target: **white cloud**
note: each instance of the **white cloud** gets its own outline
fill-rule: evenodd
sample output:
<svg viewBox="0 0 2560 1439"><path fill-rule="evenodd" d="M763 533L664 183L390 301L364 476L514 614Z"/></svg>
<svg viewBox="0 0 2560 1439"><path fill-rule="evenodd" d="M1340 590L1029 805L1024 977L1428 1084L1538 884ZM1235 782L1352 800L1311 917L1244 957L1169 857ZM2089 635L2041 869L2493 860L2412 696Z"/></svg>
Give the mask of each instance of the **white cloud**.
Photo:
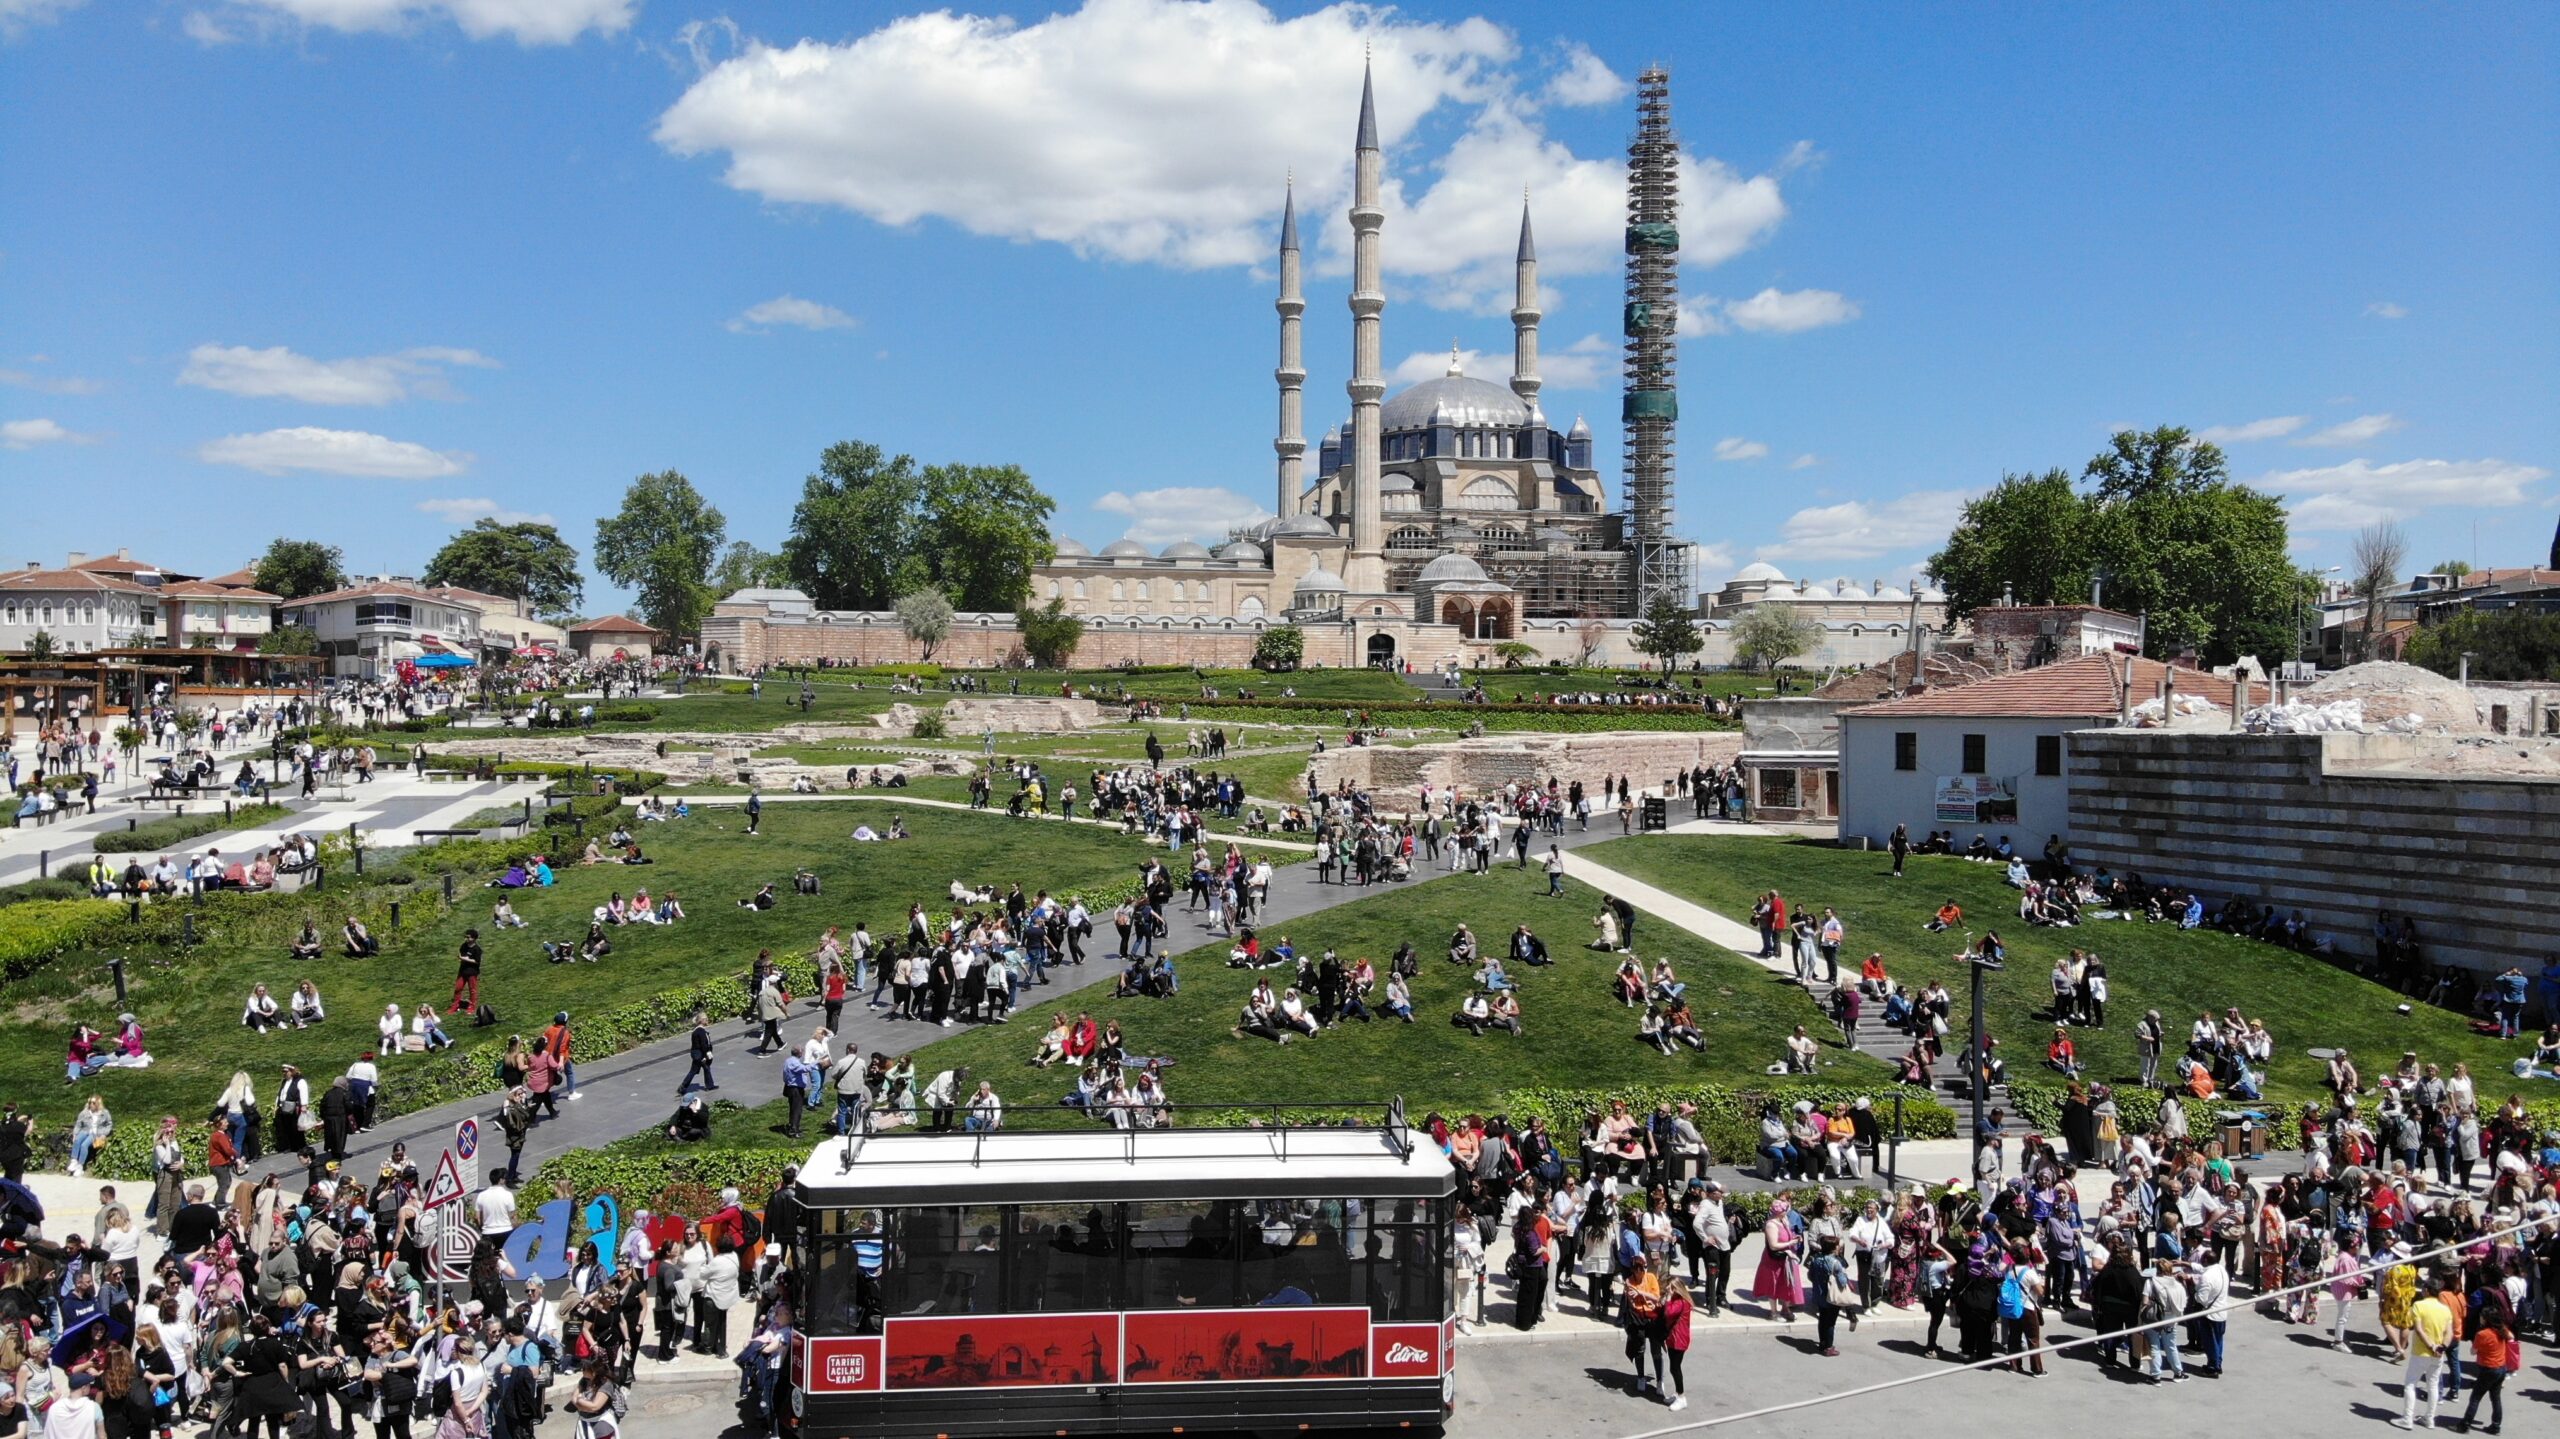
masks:
<svg viewBox="0 0 2560 1439"><path fill-rule="evenodd" d="M418 511L439 517L459 526L467 526L483 518L490 518L507 525L522 523L555 524L552 514L527 512L506 508L489 498L450 498L421 501L415 506Z"/></svg>
<svg viewBox="0 0 2560 1439"><path fill-rule="evenodd" d="M760 333L778 325L813 330L847 329L859 324L855 317L830 305L785 294L754 305L726 322L726 328L737 333Z"/></svg>
<svg viewBox="0 0 2560 1439"><path fill-rule="evenodd" d="M1587 391L1613 387L1622 375L1621 356L1619 343L1601 334L1590 334L1558 350L1542 351L1539 367L1546 390Z"/></svg>
<svg viewBox="0 0 2560 1439"><path fill-rule="evenodd" d="M2245 443L2279 438L2292 434L2308 422L2305 416L2276 416L2233 425L2210 426L2196 432L2194 439L2217 444Z"/></svg>
<svg viewBox="0 0 2560 1439"><path fill-rule="evenodd" d="M1698 336L1724 333L1730 328L1722 314L1722 302L1713 296L1695 296L1681 301L1678 306L1675 334Z"/></svg>
<svg viewBox="0 0 2560 1439"><path fill-rule="evenodd" d="M326 405L382 405L413 397L453 398L441 372L449 366L497 367L497 362L475 351L450 347L420 347L388 355L325 360L308 357L281 346L262 349L205 343L194 348L177 382L243 396L281 398Z"/></svg>
<svg viewBox="0 0 2560 1439"><path fill-rule="evenodd" d="M1545 132L1538 117L1537 77L1511 33L1481 18L1432 25L1348 2L1284 20L1250 0L1090 0L1080 8L1027 23L941 11L898 18L843 43L750 44L703 75L660 117L654 135L672 153L721 156L725 184L772 201L836 206L896 227L940 219L975 234L1058 243L1090 256L1191 268L1265 264L1274 248L1281 177L1294 169L1312 267L1329 274L1346 264L1353 133L1364 41L1373 47L1380 132L1389 152L1384 263L1403 282L1395 299L1492 312L1508 302L1521 189L1533 193L1543 275L1615 274L1622 260L1623 160L1613 152L1585 158ZM1785 215L1779 179L1802 158L1793 151L1768 173L1748 175L1705 155L1683 157L1683 260L1695 271L1762 240Z"/></svg>
<svg viewBox="0 0 2560 1439"><path fill-rule="evenodd" d="M181 31L189 38L206 47L213 47L231 44L243 37L224 27L220 20L208 10L187 11L182 20Z"/></svg>
<svg viewBox="0 0 2560 1439"><path fill-rule="evenodd" d="M52 23L64 14L85 4L87 0L0 0L0 39L14 39L29 26Z"/></svg>
<svg viewBox="0 0 2560 1439"><path fill-rule="evenodd" d="M240 9L283 16L306 25L349 33L402 30L437 19L448 19L473 40L505 35L521 45L566 44L592 29L603 35L619 34L632 24L639 0L231 0Z"/></svg>
<svg viewBox="0 0 2560 1439"><path fill-rule="evenodd" d="M1798 455L1789 462L1788 468L1792 470L1801 470L1813 468L1820 463L1819 457L1814 453L1806 452Z"/></svg>
<svg viewBox="0 0 2560 1439"><path fill-rule="evenodd" d="M1727 437L1717 440L1713 450L1713 457L1719 461L1730 462L1754 460L1764 457L1769 453L1769 446L1763 442L1736 437Z"/></svg>
<svg viewBox="0 0 2560 1439"><path fill-rule="evenodd" d="M2405 319L2411 312L2404 306L2390 301L2376 301L2368 304L2363 311L2364 316L2389 320Z"/></svg>
<svg viewBox="0 0 2560 1439"><path fill-rule="evenodd" d="M50 418L33 418L0 422L0 448L23 451L40 445L61 443L84 444L93 442L96 437L69 430Z"/></svg>
<svg viewBox="0 0 2560 1439"><path fill-rule="evenodd" d="M1716 583L1729 575L1735 565L1736 553L1729 543L1693 543L1691 550L1691 574L1702 591L1710 591L1718 587Z"/></svg>
<svg viewBox="0 0 2560 1439"><path fill-rule="evenodd" d="M19 369L0 368L0 384L52 395L86 395L95 393L104 387L98 382L84 377L47 375Z"/></svg>
<svg viewBox="0 0 2560 1439"><path fill-rule="evenodd" d="M230 436L206 442L196 454L205 463L239 466L272 475L303 471L367 478L426 479L460 474L473 458L466 453L437 451L416 443L393 440L377 434L305 426Z"/></svg>
<svg viewBox="0 0 2560 1439"><path fill-rule="evenodd" d="M1553 104L1572 107L1607 105L1630 93L1630 83L1610 69L1596 54L1579 42L1567 41L1562 45L1563 65L1546 85L1545 96Z"/></svg>
<svg viewBox="0 0 2560 1439"><path fill-rule="evenodd" d="M2403 427L2405 421L2389 413L2363 415L2294 440L2294 444L2304 446L2340 447L2361 444Z"/></svg>
<svg viewBox="0 0 2560 1439"><path fill-rule="evenodd" d="M1756 557L1763 560L1861 560L1944 542L1972 492L1957 490L1916 491L1880 504L1856 501L1799 510L1782 524L1780 542L1757 548Z"/></svg>
<svg viewBox="0 0 2560 1439"><path fill-rule="evenodd" d="M2547 469L2495 459L2463 460L2423 459L2380 465L2359 458L2338 465L2270 473L2253 482L2256 488L2292 501L2291 518L2295 527L2310 530L2349 530L2380 521L2405 518L2436 505L2495 508L2523 504L2536 498L2528 490L2551 473Z"/></svg>
<svg viewBox="0 0 2560 1439"><path fill-rule="evenodd" d="M1739 329L1761 333L1788 334L1847 322L1858 318L1862 311L1855 302L1835 291L1810 289L1788 292L1767 288L1749 298L1728 303L1723 308L1723 317Z"/></svg>
<svg viewBox="0 0 2560 1439"><path fill-rule="evenodd" d="M1114 490L1093 501L1092 508L1103 513L1129 517L1132 521L1121 536L1151 546L1161 546L1184 538L1215 545L1233 527L1249 524L1268 516L1270 512L1244 496L1222 487L1162 487L1133 494Z"/></svg>

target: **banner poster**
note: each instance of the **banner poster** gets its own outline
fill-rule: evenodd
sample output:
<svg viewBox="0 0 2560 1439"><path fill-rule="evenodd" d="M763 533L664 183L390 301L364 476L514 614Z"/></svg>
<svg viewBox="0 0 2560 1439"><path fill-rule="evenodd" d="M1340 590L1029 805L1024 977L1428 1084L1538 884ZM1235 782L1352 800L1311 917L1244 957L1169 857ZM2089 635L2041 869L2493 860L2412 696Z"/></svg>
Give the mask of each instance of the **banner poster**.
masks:
<svg viewBox="0 0 2560 1439"><path fill-rule="evenodd" d="M1126 1382L1138 1384L1359 1378L1369 1373L1370 1318L1368 1309L1266 1306L1248 1309L1131 1312L1125 1316Z"/></svg>
<svg viewBox="0 0 2560 1439"><path fill-rule="evenodd" d="M885 1381L891 1391L1077 1386L1120 1382L1120 1314L1094 1313L892 1318L885 1323Z"/></svg>

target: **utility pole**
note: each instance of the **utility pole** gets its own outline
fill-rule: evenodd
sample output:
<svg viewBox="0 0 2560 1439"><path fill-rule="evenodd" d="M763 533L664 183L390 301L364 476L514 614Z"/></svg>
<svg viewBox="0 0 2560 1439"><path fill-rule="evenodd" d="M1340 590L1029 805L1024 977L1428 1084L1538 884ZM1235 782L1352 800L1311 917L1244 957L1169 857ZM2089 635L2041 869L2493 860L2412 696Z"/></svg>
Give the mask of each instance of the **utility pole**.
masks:
<svg viewBox="0 0 2560 1439"><path fill-rule="evenodd" d="M1970 1090L1973 1139L1971 1152L1973 1181L1978 1184L1983 1177L1982 1152L1986 1146L1984 1128L1990 1084L1986 1008L1986 981L1989 973L2004 967L2002 961L1978 950L1970 955L1971 1047Z"/></svg>

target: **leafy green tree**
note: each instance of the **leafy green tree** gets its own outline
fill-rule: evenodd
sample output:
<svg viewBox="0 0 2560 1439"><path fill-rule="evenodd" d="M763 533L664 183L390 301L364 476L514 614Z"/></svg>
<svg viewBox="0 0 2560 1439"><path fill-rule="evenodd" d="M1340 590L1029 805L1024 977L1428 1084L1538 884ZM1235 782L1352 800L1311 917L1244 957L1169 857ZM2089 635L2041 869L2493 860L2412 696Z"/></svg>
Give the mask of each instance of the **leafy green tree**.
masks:
<svg viewBox="0 0 2560 1439"><path fill-rule="evenodd" d="M2428 572L2443 575L2456 581L2474 572L2474 567L2470 562L2457 559L2450 559L2431 566Z"/></svg>
<svg viewBox="0 0 2560 1439"><path fill-rule="evenodd" d="M809 595L818 609L879 610L892 607L895 597L927 582L921 567L908 569L919 512L922 479L911 456L887 457L876 444L844 440L822 451L817 472L807 476L780 556L791 584Z"/></svg>
<svg viewBox="0 0 2560 1439"><path fill-rule="evenodd" d="M525 522L506 525L486 516L451 538L431 559L422 577L428 585L451 586L531 601L539 614L562 614L576 606L583 597L583 582L578 569L578 551L564 540L552 524Z"/></svg>
<svg viewBox="0 0 2560 1439"><path fill-rule="evenodd" d="M898 597L893 606L905 635L921 647L920 659L929 661L937 647L947 638L952 626L954 610L948 598L938 591L928 588L914 591Z"/></svg>
<svg viewBox="0 0 2560 1439"><path fill-rule="evenodd" d="M2560 615L2511 608L2494 610L2464 610L2424 627L2409 639L2404 658L2448 677L2460 674L2465 653L2472 655L2469 673L2475 679L2495 681L2560 681Z"/></svg>
<svg viewBox="0 0 2560 1439"><path fill-rule="evenodd" d="M259 641L258 653L274 655L315 655L319 653L319 643L316 631L307 626L283 625L274 628Z"/></svg>
<svg viewBox="0 0 2560 1439"><path fill-rule="evenodd" d="M47 659L54 656L57 646L56 638L46 629L37 629L28 636L24 653L26 657L33 659Z"/></svg>
<svg viewBox="0 0 2560 1439"><path fill-rule="evenodd" d="M1733 644L1734 657L1749 668L1773 670L1792 658L1810 651L1821 641L1820 625L1788 604L1766 604L1754 608L1735 624Z"/></svg>
<svg viewBox="0 0 2560 1439"><path fill-rule="evenodd" d="M646 622L678 639L694 634L711 601L706 585L713 557L726 538L725 518L678 472L666 471L642 475L628 488L619 512L598 522L594 554L598 570L614 582L637 591L639 613Z"/></svg>
<svg viewBox="0 0 2560 1439"><path fill-rule="evenodd" d="M2303 581L2288 556L2289 538L2282 500L2230 481L2221 450L2176 427L2120 432L2084 467L2078 488L2058 469L2033 477L2010 476L1970 506L1930 567L1959 618L1999 602L2005 590L2020 604L2083 603L2097 581L2107 607L2147 617L2148 648L2161 655L2192 646L2215 664L2241 656L2289 653L2292 618Z"/></svg>
<svg viewBox="0 0 2560 1439"><path fill-rule="evenodd" d="M347 587L341 548L314 541L279 538L272 541L253 569L255 587L290 601Z"/></svg>
<svg viewBox="0 0 2560 1439"><path fill-rule="evenodd" d="M1632 643L1637 651L1656 660L1667 670L1676 667L1681 657L1700 649L1702 641L1689 606L1670 594L1657 594L1633 626Z"/></svg>
<svg viewBox="0 0 2560 1439"><path fill-rule="evenodd" d="M1293 670L1307 661L1307 632L1294 625L1274 625L1254 638L1253 644L1253 668L1260 670Z"/></svg>
<svg viewBox="0 0 2560 1439"><path fill-rule="evenodd" d="M1538 652L1535 646L1516 640L1496 644L1493 653L1495 658L1501 661L1506 668L1519 668L1537 657Z"/></svg>
<svg viewBox="0 0 2560 1439"><path fill-rule="evenodd" d="M790 582L784 561L778 553L764 550L748 541L732 541L721 553L711 575L709 587L716 600L744 589L787 587Z"/></svg>
<svg viewBox="0 0 2560 1439"><path fill-rule="evenodd" d="M1084 630L1083 621L1066 610L1062 600L1052 599L1043 607L1021 609L1016 618L1023 647L1035 665L1049 669L1063 669L1069 667Z"/></svg>
<svg viewBox="0 0 2560 1439"><path fill-rule="evenodd" d="M1031 595L1031 570L1054 559L1055 550L1047 529L1055 505L1018 466L936 465L923 471L921 489L922 521L914 554L935 586L951 596L961 611L1011 612Z"/></svg>

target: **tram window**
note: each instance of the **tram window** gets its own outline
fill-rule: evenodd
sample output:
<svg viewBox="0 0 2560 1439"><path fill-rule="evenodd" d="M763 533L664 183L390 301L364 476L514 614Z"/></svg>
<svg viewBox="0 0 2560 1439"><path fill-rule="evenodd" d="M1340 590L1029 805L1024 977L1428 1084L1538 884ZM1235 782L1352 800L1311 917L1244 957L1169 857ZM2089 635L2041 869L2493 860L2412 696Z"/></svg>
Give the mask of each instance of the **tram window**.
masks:
<svg viewBox="0 0 2560 1439"><path fill-rule="evenodd" d="M1000 1280L1002 1210L992 1207L959 1208L935 1207L893 1211L890 1218L893 1258L883 1284L883 1307L889 1315L994 1313L1002 1309Z"/></svg>
<svg viewBox="0 0 2560 1439"><path fill-rule="evenodd" d="M1256 1202L1243 1215L1236 1302L1241 1305L1282 1304L1338 1304L1356 1302L1363 1297L1354 1289L1341 1201L1273 1200Z"/></svg>
<svg viewBox="0 0 2560 1439"><path fill-rule="evenodd" d="M1103 1206L1025 1205L1015 1210L1007 1256L1009 1277L1008 1312L1063 1312L1111 1309L1119 1306L1116 1291L1119 1237L1115 1210Z"/></svg>
<svg viewBox="0 0 2560 1439"><path fill-rule="evenodd" d="M1355 1230L1365 1290L1361 1297L1378 1320L1426 1321L1440 1319L1441 1258L1439 1252L1439 1232L1432 1222L1431 1205L1410 1200L1373 1201L1368 1207L1369 1221Z"/></svg>
<svg viewBox="0 0 2560 1439"><path fill-rule="evenodd" d="M816 1334L853 1334L862 1332L863 1317L856 1286L852 1240L824 1236L810 1243L803 1295L802 1328Z"/></svg>
<svg viewBox="0 0 2560 1439"><path fill-rule="evenodd" d="M1123 1238L1129 1261L1125 1307L1136 1309L1225 1307L1233 1302L1231 1268L1235 1250L1233 1226L1238 1205L1233 1201L1176 1201L1127 1204Z"/></svg>

